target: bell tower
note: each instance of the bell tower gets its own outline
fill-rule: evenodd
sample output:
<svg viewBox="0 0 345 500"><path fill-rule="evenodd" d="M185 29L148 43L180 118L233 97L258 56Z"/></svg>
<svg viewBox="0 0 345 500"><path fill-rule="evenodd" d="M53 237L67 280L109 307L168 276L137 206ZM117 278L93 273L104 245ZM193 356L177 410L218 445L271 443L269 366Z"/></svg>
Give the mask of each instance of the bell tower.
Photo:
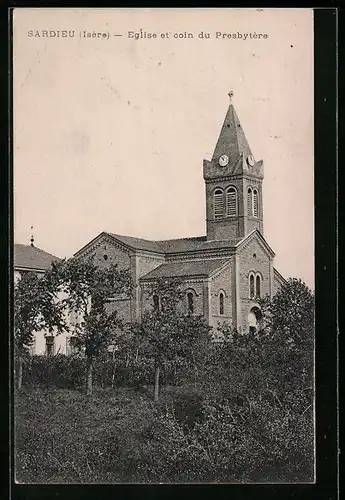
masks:
<svg viewBox="0 0 345 500"><path fill-rule="evenodd" d="M206 224L208 240L230 240L243 238L253 230L257 229L263 234L263 209L262 198L263 160L257 161L253 155L235 110L232 102L233 92L229 92L230 102L211 161L203 160L203 174L205 182L206 196Z"/></svg>

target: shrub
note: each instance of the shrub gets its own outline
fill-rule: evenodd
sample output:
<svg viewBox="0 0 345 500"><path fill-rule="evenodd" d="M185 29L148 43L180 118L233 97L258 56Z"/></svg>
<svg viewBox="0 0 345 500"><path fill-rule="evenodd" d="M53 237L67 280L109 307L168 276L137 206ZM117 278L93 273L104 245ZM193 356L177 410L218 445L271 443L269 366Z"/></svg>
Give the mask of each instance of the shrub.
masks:
<svg viewBox="0 0 345 500"><path fill-rule="evenodd" d="M92 398L87 398L80 392L53 388L48 390L24 389L16 398L15 438L16 442L16 477L18 481L30 483L55 482L77 483L96 482L129 482L135 478L144 478L143 472L137 470L138 458L144 454L145 443L140 437L152 420L155 409L150 401L139 396L133 391L122 389L118 391L96 390Z"/></svg>
<svg viewBox="0 0 345 500"><path fill-rule="evenodd" d="M65 355L60 354L52 357L40 356L32 356L26 360L26 366L23 375L23 385L28 386L39 386L44 387L55 386L61 388L77 388L83 385L85 365L83 359L77 356L66 357Z"/></svg>
<svg viewBox="0 0 345 500"><path fill-rule="evenodd" d="M145 453L142 457L141 469L149 479L171 482L270 482L309 481L313 480L312 449L312 413L301 415L291 415L291 405L280 409L274 404L259 399L252 403L252 409L246 412L241 408L226 401L221 402L207 400L202 403L202 418L195 420L193 426L187 426L181 420L173 406L167 407L166 411L160 414L145 437L147 441Z"/></svg>
<svg viewBox="0 0 345 500"><path fill-rule="evenodd" d="M41 356L30 356L25 359L25 368L23 372L23 385L29 387L39 386L44 387L52 386L71 389L80 387L84 384L86 365L85 358L79 355L67 356L60 354L51 357ZM103 388L112 387L133 387L138 388L145 385L151 385L153 381L153 373L154 359L143 356L135 356L126 357L120 354L112 358L108 353L94 360L93 379L95 385ZM165 385L177 385L187 378L188 367L184 361L178 358L172 361L165 362L162 368L162 379Z"/></svg>

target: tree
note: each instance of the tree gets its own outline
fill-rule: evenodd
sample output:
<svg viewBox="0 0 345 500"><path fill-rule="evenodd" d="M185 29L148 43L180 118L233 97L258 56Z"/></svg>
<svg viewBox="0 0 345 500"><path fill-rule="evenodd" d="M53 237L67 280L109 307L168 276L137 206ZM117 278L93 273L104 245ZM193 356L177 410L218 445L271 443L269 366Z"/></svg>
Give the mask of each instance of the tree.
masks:
<svg viewBox="0 0 345 500"><path fill-rule="evenodd" d="M272 298L265 298L262 302L261 306L264 320L263 325L263 329L270 333L278 336L281 340L299 345L313 344L314 335L314 325L315 303L313 293L301 279L294 278L290 278L278 291Z"/></svg>
<svg viewBox="0 0 345 500"><path fill-rule="evenodd" d="M45 329L52 333L56 329L58 334L68 329L65 320L65 307L58 295L58 289L56 281L51 279L49 270L42 276L38 276L37 273L29 272L23 275L14 286L14 345L17 364L17 388L20 389L22 384L22 374L23 358L27 353L29 348L33 343L35 333Z"/></svg>
<svg viewBox="0 0 345 500"><path fill-rule="evenodd" d="M80 319L75 328L75 345L79 350L83 350L87 359L86 391L87 395L92 395L93 361L114 342L118 330L123 328L123 323L119 317L117 309L109 310L109 299L119 294L125 294L130 298L132 287L132 280L129 270L119 270L117 265L113 264L103 268L96 266L91 259L86 260L73 258L54 265L55 280L59 283L60 290L64 292L65 297L64 302L68 309L77 313Z"/></svg>
<svg viewBox="0 0 345 500"><path fill-rule="evenodd" d="M184 313L181 307L184 296L180 280L172 279L158 279L150 288L148 297L155 298L153 307L144 313L140 323L133 325L132 330L139 345L146 354L154 359L155 382L154 383L154 400L157 402L159 398L160 372L164 361L171 361L179 357L189 360L193 358L193 349L197 340L203 340L210 329L201 316L187 315Z"/></svg>

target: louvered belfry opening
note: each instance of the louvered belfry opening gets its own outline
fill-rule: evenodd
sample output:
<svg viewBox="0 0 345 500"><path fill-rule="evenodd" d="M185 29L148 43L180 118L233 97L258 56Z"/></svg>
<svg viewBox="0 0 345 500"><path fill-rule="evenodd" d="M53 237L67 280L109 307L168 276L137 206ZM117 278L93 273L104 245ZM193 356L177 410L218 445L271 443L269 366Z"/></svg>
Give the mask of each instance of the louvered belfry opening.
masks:
<svg viewBox="0 0 345 500"><path fill-rule="evenodd" d="M232 188L228 188L226 195L226 210L227 216L236 216L237 214L237 192L235 188L231 187Z"/></svg>
<svg viewBox="0 0 345 500"><path fill-rule="evenodd" d="M224 198L223 191L220 189L216 189L214 193L214 217L215 219L222 218L224 214Z"/></svg>

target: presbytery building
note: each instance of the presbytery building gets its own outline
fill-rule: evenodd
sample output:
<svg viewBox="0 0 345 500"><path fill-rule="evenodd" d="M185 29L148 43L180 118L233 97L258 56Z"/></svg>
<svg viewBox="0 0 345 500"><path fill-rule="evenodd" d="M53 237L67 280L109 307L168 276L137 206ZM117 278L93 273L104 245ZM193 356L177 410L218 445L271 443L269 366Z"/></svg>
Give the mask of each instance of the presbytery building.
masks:
<svg viewBox="0 0 345 500"><path fill-rule="evenodd" d="M38 277L42 277L47 270L51 268L53 262L59 262L61 259L41 249L34 245L34 238L31 236L31 244L27 245L16 243L14 245L14 285L27 273L35 273ZM57 354L70 354L75 351L75 347L73 343L73 331L56 335L56 331L52 333L45 330L42 330L35 333L33 337L33 343L30 347L30 354L51 356ZM69 326L73 326L73 320L74 316L72 313L68 315Z"/></svg>

